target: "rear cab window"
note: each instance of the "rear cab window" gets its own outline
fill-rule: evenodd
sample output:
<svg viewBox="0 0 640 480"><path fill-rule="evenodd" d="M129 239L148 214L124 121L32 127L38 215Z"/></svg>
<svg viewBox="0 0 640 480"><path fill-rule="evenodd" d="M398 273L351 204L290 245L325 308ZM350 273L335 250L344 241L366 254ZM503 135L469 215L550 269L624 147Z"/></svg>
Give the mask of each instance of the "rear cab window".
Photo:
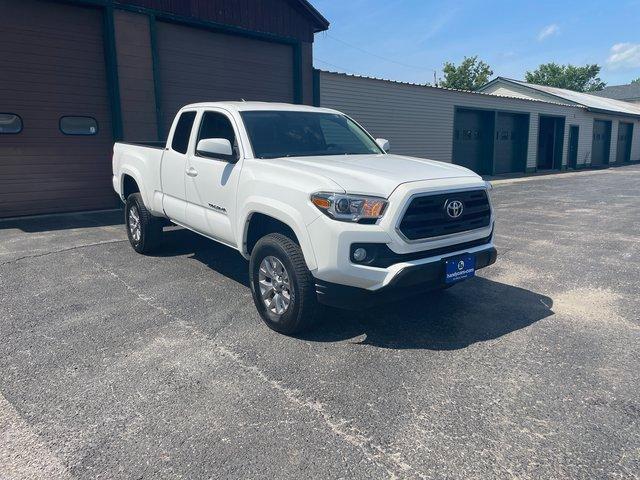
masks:
<svg viewBox="0 0 640 480"><path fill-rule="evenodd" d="M179 118L173 134L171 149L179 153L186 154L188 149L189 141L192 129L196 115L196 111L188 111L182 113Z"/></svg>

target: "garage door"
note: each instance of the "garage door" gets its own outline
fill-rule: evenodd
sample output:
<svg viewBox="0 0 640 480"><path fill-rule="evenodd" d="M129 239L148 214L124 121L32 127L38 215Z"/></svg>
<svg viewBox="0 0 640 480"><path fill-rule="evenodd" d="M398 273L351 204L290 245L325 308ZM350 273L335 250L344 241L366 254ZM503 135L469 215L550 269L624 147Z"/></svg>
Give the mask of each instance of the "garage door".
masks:
<svg viewBox="0 0 640 480"><path fill-rule="evenodd" d="M594 120L592 150L592 159L591 166L597 166L609 164L610 147L611 143L611 121Z"/></svg>
<svg viewBox="0 0 640 480"><path fill-rule="evenodd" d="M616 158L616 163L628 162L630 161L632 137L633 133L633 124L626 122L620 122L618 129L617 149Z"/></svg>
<svg viewBox="0 0 640 480"><path fill-rule="evenodd" d="M2 77L0 84L0 217L111 207L116 205L110 182L112 137L103 46L103 18L100 10L50 2L0 0L0 30L2 34L0 45L0 70Z"/></svg>
<svg viewBox="0 0 640 480"><path fill-rule="evenodd" d="M494 112L477 110L458 109L455 114L454 127L453 154L453 162L466 167L480 174L487 174L491 173L492 165L492 141L494 121Z"/></svg>
<svg viewBox="0 0 640 480"><path fill-rule="evenodd" d="M288 45L223 34L169 23L157 22L157 41L163 124L163 134L166 135L177 110L186 104L207 101L249 100L287 102L294 102L293 71L293 48Z"/></svg>
<svg viewBox="0 0 640 480"><path fill-rule="evenodd" d="M526 168L526 160L528 140L528 115L507 113L499 112L496 117L494 171L495 174L515 172L525 172Z"/></svg>

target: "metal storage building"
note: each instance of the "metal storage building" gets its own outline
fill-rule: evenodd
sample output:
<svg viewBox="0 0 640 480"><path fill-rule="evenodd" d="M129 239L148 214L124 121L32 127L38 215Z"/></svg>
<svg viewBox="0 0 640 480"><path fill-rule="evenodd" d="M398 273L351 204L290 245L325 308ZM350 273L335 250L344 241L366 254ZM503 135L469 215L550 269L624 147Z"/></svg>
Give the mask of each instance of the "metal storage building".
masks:
<svg viewBox="0 0 640 480"><path fill-rule="evenodd" d="M118 203L111 187L111 155L113 140L150 140L163 138L177 108L189 102L239 99L312 103L312 45L314 33L328 28L328 22L305 0L70 0L66 1L0 0L0 157L0 217L114 207Z"/></svg>
<svg viewBox="0 0 640 480"><path fill-rule="evenodd" d="M550 169L583 168L598 164L611 164L632 160L640 160L640 110L611 113L596 112L583 105L555 98L553 102L543 99L496 95L487 93L462 91L324 71L315 71L315 103L320 106L334 108L345 112L361 123L377 137L386 138L390 141L392 152L461 164L483 174L497 174L511 172L531 172ZM606 145L607 127L613 139L624 138ZM625 155L617 156L619 142Z"/></svg>
<svg viewBox="0 0 640 480"><path fill-rule="evenodd" d="M555 103L561 102L584 107L588 111L593 113L591 166L598 166L627 162L632 158L637 159L638 155L634 156L633 145L634 120L640 119L640 106L630 104L626 102L590 94L552 87L533 84L504 77L498 77L482 87L479 91L495 95L534 99Z"/></svg>

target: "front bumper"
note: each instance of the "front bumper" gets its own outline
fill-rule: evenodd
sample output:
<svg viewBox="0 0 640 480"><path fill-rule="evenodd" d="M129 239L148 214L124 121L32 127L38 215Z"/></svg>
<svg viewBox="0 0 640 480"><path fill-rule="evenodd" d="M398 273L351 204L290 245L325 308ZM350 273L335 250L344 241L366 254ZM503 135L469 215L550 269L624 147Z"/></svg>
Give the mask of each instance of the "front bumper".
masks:
<svg viewBox="0 0 640 480"><path fill-rule="evenodd" d="M382 303L393 301L425 291L436 290L445 287L445 259L469 253L475 256L477 270L495 263L497 256L497 251L492 243L472 252L461 252L446 256L435 260L403 267L384 287L375 290L371 290L324 281L316 278L316 290L318 301L326 305L342 308L357 309L369 307Z"/></svg>
<svg viewBox="0 0 640 480"><path fill-rule="evenodd" d="M398 227L405 205L413 196L432 193L455 192L486 188L485 182L480 179L471 181L467 178L454 178L446 180L410 182L399 186L388 198L389 203L384 216L377 224L369 225L336 221L323 214L307 225L308 235L316 260L312 273L317 280L329 284L344 285L372 291L377 291L391 284L396 276L406 269L412 269L418 265L440 261L444 258L466 253L473 254L493 246L493 233L494 219L492 213L489 225L471 230L408 242L398 233ZM387 245L380 251L384 258L374 263L352 261L350 249L359 244L370 244Z"/></svg>
<svg viewBox="0 0 640 480"><path fill-rule="evenodd" d="M400 241L396 242L390 236L380 225L361 225L335 221L323 215L307 227L313 245L317 266L312 272L316 279L326 283L344 285L372 291L376 291L389 285L394 281L395 277L405 270L426 264L440 261L444 258L467 253L474 254L493 246L493 224L487 228L460 234L453 238L420 244L410 245ZM376 266L356 263L351 260L351 247L360 244L386 244L393 253L397 254L397 258L383 266ZM475 242L485 239L481 245L470 246ZM449 250L444 253L442 249Z"/></svg>

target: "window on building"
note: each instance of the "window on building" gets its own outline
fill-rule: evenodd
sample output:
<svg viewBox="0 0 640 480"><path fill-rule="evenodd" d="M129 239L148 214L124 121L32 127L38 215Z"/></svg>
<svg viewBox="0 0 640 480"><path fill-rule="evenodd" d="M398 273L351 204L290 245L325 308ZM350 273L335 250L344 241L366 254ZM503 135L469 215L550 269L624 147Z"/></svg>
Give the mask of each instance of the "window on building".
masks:
<svg viewBox="0 0 640 480"><path fill-rule="evenodd" d="M174 151L181 153L186 154L188 148L189 140L196 114L195 110L194 111L183 112L178 120L173 136L171 147Z"/></svg>
<svg viewBox="0 0 640 480"><path fill-rule="evenodd" d="M59 125L60 131L66 135L96 135L98 132L98 124L95 118L86 116L65 116L60 118Z"/></svg>
<svg viewBox="0 0 640 480"><path fill-rule="evenodd" d="M22 132L23 125L21 117L15 114L9 113L0 113L0 134L16 134Z"/></svg>

